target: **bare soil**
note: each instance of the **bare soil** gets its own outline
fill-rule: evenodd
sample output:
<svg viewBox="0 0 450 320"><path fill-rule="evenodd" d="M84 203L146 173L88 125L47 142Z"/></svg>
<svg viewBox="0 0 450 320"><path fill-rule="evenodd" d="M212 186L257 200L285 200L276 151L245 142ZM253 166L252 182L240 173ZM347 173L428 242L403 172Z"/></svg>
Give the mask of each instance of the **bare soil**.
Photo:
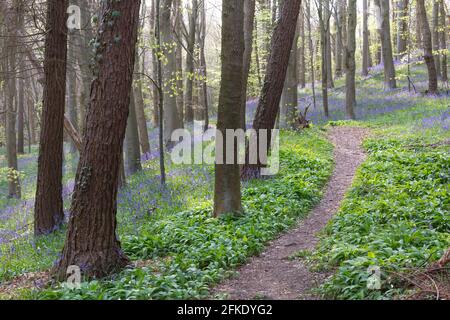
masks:
<svg viewBox="0 0 450 320"><path fill-rule="evenodd" d="M212 296L224 295L229 299L241 299L245 300L260 299L291 300L296 299L320 299L310 291L321 284L329 274L312 272L306 264L298 259L288 259L294 254L303 250L313 250L318 242L318 234L338 210L347 190L351 185L356 171L366 157L361 145L363 140L369 133L368 129L355 127L333 127L328 132L328 138L335 145L334 154L335 169L324 191L324 196L321 201L297 227L270 243L266 250L259 256L253 258L238 270L239 276L225 281L212 290Z"/></svg>

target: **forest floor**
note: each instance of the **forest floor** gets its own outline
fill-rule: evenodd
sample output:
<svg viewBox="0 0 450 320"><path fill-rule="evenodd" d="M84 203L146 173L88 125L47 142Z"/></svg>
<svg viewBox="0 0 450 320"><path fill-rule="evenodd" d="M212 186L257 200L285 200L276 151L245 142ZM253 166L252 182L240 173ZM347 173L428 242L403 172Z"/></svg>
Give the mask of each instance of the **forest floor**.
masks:
<svg viewBox="0 0 450 320"><path fill-rule="evenodd" d="M284 299L288 300L297 299L316 299L317 297L311 290L323 282L329 274L312 271L302 260L291 259L293 255L302 250L313 250L317 244L319 239L317 235L326 225L338 210L347 190L351 185L357 168L367 159L361 144L369 133L369 129L358 127L343 127L331 127L327 136L334 146L334 158L335 166L333 174L325 189L324 196L321 201L305 219L301 221L297 227L283 235L271 243L263 253L253 258L245 265L239 269L239 276L226 281L213 290L213 295L223 295L231 299Z"/></svg>

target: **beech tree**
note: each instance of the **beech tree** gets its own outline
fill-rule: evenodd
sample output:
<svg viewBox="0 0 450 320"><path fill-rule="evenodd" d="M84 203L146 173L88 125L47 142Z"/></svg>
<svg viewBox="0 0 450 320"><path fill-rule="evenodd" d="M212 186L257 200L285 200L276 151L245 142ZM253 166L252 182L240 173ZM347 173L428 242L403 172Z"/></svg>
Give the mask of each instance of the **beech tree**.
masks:
<svg viewBox="0 0 450 320"><path fill-rule="evenodd" d="M223 145L217 144L216 152L221 154L224 164L215 164L215 171L214 214L216 217L226 213L233 213L237 214L242 213L240 179L239 165L237 162L237 145L234 146L234 159L233 164L226 164L227 154L227 145L235 143L234 138L228 139L226 132L227 129L239 129L241 126L241 115L242 99L246 98L242 96L244 49L244 2L241 0L228 0L222 2L222 27L221 82L219 98L217 129L223 134Z"/></svg>
<svg viewBox="0 0 450 320"><path fill-rule="evenodd" d="M369 39L368 18L368 0L363 0L363 42L362 63L362 71L361 71L363 76L367 76L369 71L370 50L369 45Z"/></svg>
<svg viewBox="0 0 450 320"><path fill-rule="evenodd" d="M96 78L91 87L91 106L88 110L80 160L78 167L68 229L62 255L53 271L58 280L65 280L67 268L72 265L79 266L86 277L103 277L126 266L129 261L121 249L116 233L116 221L118 182L125 133L130 102L139 17L140 1L102 1L100 25L96 40L99 45L96 51L97 62L95 66ZM98 194L103 195L99 199Z"/></svg>
<svg viewBox="0 0 450 320"><path fill-rule="evenodd" d="M68 0L49 0L47 4L47 17L44 62L44 69L45 75L43 93L43 106L39 153L35 208L34 232L36 236L50 233L60 226L64 218L62 192L64 115L66 87L67 43L67 12Z"/></svg>

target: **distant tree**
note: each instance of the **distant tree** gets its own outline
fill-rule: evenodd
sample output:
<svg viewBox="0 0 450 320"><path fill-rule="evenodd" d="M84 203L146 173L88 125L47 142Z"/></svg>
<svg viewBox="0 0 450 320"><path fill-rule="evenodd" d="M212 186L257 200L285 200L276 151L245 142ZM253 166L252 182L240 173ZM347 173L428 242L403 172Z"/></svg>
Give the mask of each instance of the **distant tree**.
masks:
<svg viewBox="0 0 450 320"><path fill-rule="evenodd" d="M441 68L439 51L440 47L440 21L439 17L440 9L440 5L441 1L439 0L433 0L432 15L432 46L434 54L434 58L436 71L437 76L440 77L441 75Z"/></svg>
<svg viewBox="0 0 450 320"><path fill-rule="evenodd" d="M185 116L185 122L189 124L189 123L193 123L194 119L193 95L194 79L195 46L196 40L196 32L198 16L198 8L199 8L197 0L192 0L191 5L190 11L188 15L189 25L189 29L187 37L187 43L186 66L186 78L185 101L186 105Z"/></svg>
<svg viewBox="0 0 450 320"><path fill-rule="evenodd" d="M130 95L130 104L125 137L125 150L126 148L125 156L125 160L127 169L129 174L133 174L143 169L142 168L140 158L140 145L139 140L138 125L136 113L136 106L134 92L132 91Z"/></svg>
<svg viewBox="0 0 450 320"><path fill-rule="evenodd" d="M427 66L429 81L427 93L431 94L437 94L438 90L437 72L433 54L432 43L432 36L428 21L424 0L417 0L417 8L420 25L420 29L422 32L422 42L424 53L424 59Z"/></svg>
<svg viewBox="0 0 450 320"><path fill-rule="evenodd" d="M95 66L96 78L91 87L91 106L88 110L80 160L78 167L69 223L62 256L53 270L56 278L61 281L66 279L67 268L72 265L79 266L86 278L100 278L122 269L129 261L121 249L116 232L116 221L118 182L125 133L130 102L130 93L132 89L133 71L139 18L140 0L135 1L102 1L99 31L96 40L99 45L95 53L97 58Z"/></svg>
<svg viewBox="0 0 450 320"><path fill-rule="evenodd" d="M408 23L408 14L409 0L397 0L397 10L398 14L397 19L397 48L398 58L401 59L406 54L407 48L407 40L409 36Z"/></svg>
<svg viewBox="0 0 450 320"><path fill-rule="evenodd" d="M44 62L44 69L45 75L43 91L43 107L41 119L41 128L39 152L34 221L34 230L35 236L51 233L61 225L64 219L62 191L63 149L64 117L66 86L67 42L67 0L47 0L47 6L46 31Z"/></svg>
<svg viewBox="0 0 450 320"><path fill-rule="evenodd" d="M8 196L12 198L21 198L21 193L20 182L17 174L18 172L16 125L16 117L17 109L15 105L15 101L17 92L16 81L17 76L16 71L18 47L18 31L20 23L20 18L19 16L23 9L23 4L22 0L13 0L10 5L2 1L1 6L2 11L6 24L6 31L8 36L5 42L6 46L5 50L7 55L5 68L6 78L6 95L5 100L6 122L6 149L7 165L11 173L8 182Z"/></svg>
<svg viewBox="0 0 450 320"><path fill-rule="evenodd" d="M162 72L163 76L164 108L164 138L165 144L170 148L173 144L170 140L173 131L182 127L182 122L179 116L177 104L176 79L177 79L176 66L176 44L173 31L172 22L172 14L173 0L161 0L160 19L161 40L160 59L164 59Z"/></svg>
<svg viewBox="0 0 450 320"><path fill-rule="evenodd" d="M281 99L280 120L280 127L285 128L294 128L297 116L298 98L298 46L299 30L298 26L297 28L293 42L290 56L288 66L285 83Z"/></svg>
<svg viewBox="0 0 450 320"><path fill-rule="evenodd" d="M250 73L251 60L253 49L253 35L254 31L255 9L255 0L244 0L244 41L245 49L244 47L243 68L242 98L241 109L241 126L245 131L246 125L246 112L247 94L249 73Z"/></svg>
<svg viewBox="0 0 450 320"><path fill-rule="evenodd" d="M444 1L442 0L440 7L440 29L441 27L440 39L441 59L442 59L441 63L442 69L441 73L442 75L442 81L446 82L448 81L447 58L447 54L448 50L447 45L447 36L449 29L449 27L447 23L447 15Z"/></svg>
<svg viewBox="0 0 450 320"><path fill-rule="evenodd" d="M301 88L305 88L306 84L306 47L305 24L305 5L300 7L299 26L299 38L300 40L299 43L297 59L298 57L298 81Z"/></svg>
<svg viewBox="0 0 450 320"><path fill-rule="evenodd" d="M367 76L369 71L370 50L369 45L369 38L368 17L368 0L363 0L363 42L362 63L362 71L361 71L363 76Z"/></svg>
<svg viewBox="0 0 450 320"><path fill-rule="evenodd" d="M221 82L219 98L217 129L223 134L223 150L216 148L216 152L220 152L223 157L225 163L227 158L227 144L234 144L234 137L231 141L227 138L226 129L239 129L241 126L241 110L243 96L242 95L244 48L244 2L241 0L228 0L222 2L222 49L221 60L222 64L221 73ZM235 144L234 151L234 164L216 164L215 169L214 215L215 217L228 213L233 213L237 214L242 213L240 179L239 165L237 162L237 148Z"/></svg>
<svg viewBox="0 0 450 320"><path fill-rule="evenodd" d="M356 46L356 35L357 13L357 7L356 0L348 0L348 24L347 28L348 34L347 38L346 53L346 109L347 117L351 119L355 119L354 107L356 102L355 72L356 70L355 56Z"/></svg>
<svg viewBox="0 0 450 320"><path fill-rule="evenodd" d="M381 27L380 30L382 56L384 68L384 79L386 89L392 89L396 88L396 77L395 68L393 60L393 54L391 38L390 17L390 0L375 0L375 5L378 11L377 15L378 22Z"/></svg>

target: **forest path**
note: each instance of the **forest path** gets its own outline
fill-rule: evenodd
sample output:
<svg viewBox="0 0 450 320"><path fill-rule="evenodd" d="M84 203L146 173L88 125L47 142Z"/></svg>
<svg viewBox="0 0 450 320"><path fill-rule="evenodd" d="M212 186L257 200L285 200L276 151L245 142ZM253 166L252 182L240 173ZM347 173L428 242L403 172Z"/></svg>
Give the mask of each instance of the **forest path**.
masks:
<svg viewBox="0 0 450 320"><path fill-rule="evenodd" d="M361 145L363 140L369 133L368 129L353 127L333 127L328 132L328 138L334 145L334 158L335 166L334 171L324 191L324 195L321 201L297 227L272 242L261 255L253 258L238 270L239 274L236 278L229 279L212 290L212 297L221 294L227 294L227 298L248 300L255 299L270 299L281 300L304 299L319 299L310 291L325 280L328 275L311 272L306 264L298 259L289 259L289 257L301 250L313 250L318 242L317 233L325 227L328 222L338 210L346 192L351 185L357 169L362 163L366 157Z"/></svg>

